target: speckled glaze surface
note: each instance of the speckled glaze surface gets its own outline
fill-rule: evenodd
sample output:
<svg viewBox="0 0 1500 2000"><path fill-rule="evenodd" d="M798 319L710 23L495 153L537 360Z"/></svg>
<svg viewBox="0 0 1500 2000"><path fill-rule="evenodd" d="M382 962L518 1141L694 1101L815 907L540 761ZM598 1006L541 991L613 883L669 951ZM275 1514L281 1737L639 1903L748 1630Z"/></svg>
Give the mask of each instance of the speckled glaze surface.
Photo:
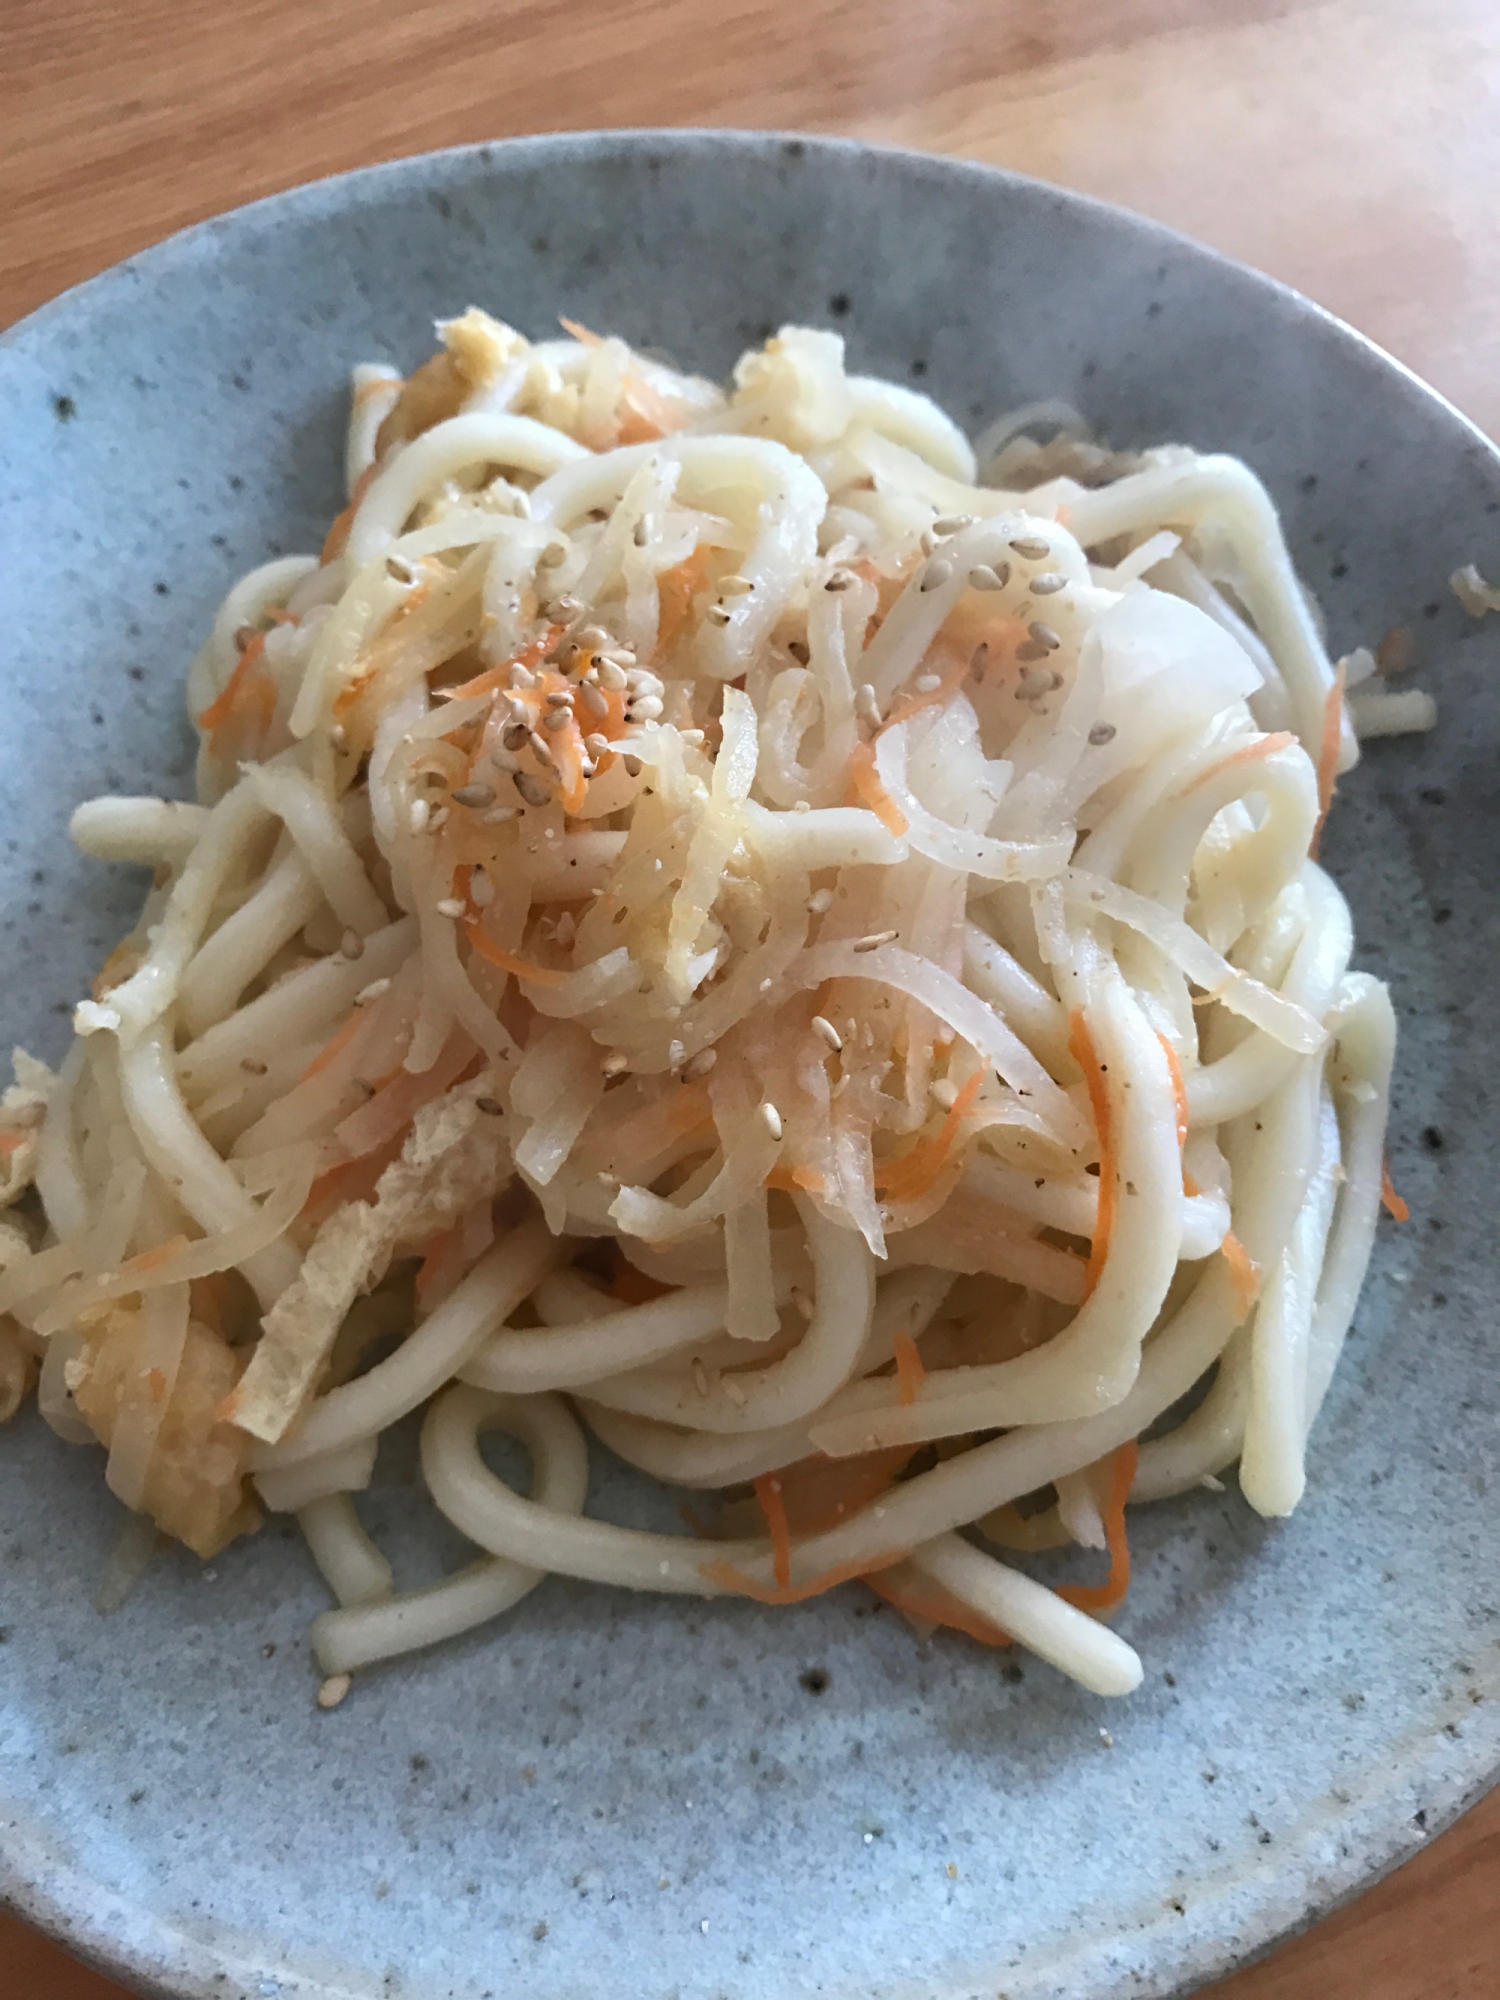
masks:
<svg viewBox="0 0 1500 2000"><path fill-rule="evenodd" d="M1402 1028L1391 1158L1416 1219L1383 1235L1349 1350L1313 1443L1309 1498L1289 1524L1259 1522L1231 1488L1145 1514L1124 1628L1148 1667L1142 1692L1117 1706L943 1634L926 1650L854 1588L791 1612L635 1598L553 1579L498 1627L362 1680L337 1713L319 1713L302 1632L326 1600L291 1531L274 1525L204 1569L184 1556L160 1558L122 1611L102 1620L90 1600L117 1517L98 1466L26 1419L0 1437L0 1887L20 1911L150 1993L322 2000L796 2000L1063 2000L1186 1994L1403 1859L1500 1769L1500 1583L1490 1027L1485 970L1498 940L1500 628L1468 622L1443 579L1500 544L1500 458L1460 417L1383 356L1302 300L1150 225L1038 185L957 163L777 136L628 134L522 141L421 159L299 190L182 235L55 303L0 341L0 798L3 802L0 1034L55 1057L71 1002L134 908L140 884L70 853L65 818L89 793L188 786L182 669L226 584L270 553L313 546L335 506L348 363L422 356L433 315L480 302L536 333L565 311L715 373L785 318L840 327L860 368L920 384L968 426L1032 396L1067 396L1119 445L1173 438L1241 453L1268 479L1339 648L1410 624L1443 716L1431 739L1375 745L1342 794L1327 852L1355 904L1360 963L1392 981ZM459 1553L418 1497L409 1448L390 1451L367 1515L408 1581ZM621 1518L672 1520L662 1499L604 1473L593 1503Z"/></svg>

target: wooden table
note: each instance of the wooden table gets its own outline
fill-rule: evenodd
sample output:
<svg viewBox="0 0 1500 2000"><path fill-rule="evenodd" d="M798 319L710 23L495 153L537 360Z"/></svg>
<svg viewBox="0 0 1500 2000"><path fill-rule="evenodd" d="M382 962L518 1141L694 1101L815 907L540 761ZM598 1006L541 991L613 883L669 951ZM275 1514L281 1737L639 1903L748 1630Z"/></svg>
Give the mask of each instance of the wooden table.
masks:
<svg viewBox="0 0 1500 2000"><path fill-rule="evenodd" d="M686 124L797 127L895 141L1018 168L1141 209L1290 281L1373 335L1492 431L1500 432L1500 15L1495 0L906 0L653 0L135 0L4 0L0 8L0 111L6 199L0 209L0 324L179 225L308 178L427 147L563 126ZM1202 2000L1490 2000L1500 1988L1500 1791L1410 1865L1350 1908ZM119 2000L119 1990L0 1917L0 1990L11 2000Z"/></svg>

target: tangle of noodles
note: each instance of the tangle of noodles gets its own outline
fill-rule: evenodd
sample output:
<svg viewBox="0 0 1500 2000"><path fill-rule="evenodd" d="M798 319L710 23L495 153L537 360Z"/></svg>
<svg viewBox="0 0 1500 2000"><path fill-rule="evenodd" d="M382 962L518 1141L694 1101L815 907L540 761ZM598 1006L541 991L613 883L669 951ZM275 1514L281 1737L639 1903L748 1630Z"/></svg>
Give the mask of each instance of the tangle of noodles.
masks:
<svg viewBox="0 0 1500 2000"><path fill-rule="evenodd" d="M338 1676L494 1619L552 1571L638 1589L792 1602L863 1576L915 1621L1023 1644L1099 1693L1129 1692L1141 1662L1099 1619L1127 1581L1126 1509L1211 1479L1236 1460L1253 1507L1289 1513L1374 1236L1394 1035L1385 989L1351 970L1348 909L1313 857L1336 777L1356 756L1345 681L1374 716L1367 655L1331 665L1264 491L1246 466L1172 447L1119 459L1065 428L1044 446L1006 419L987 432L988 486L964 437L924 398L846 372L839 338L790 327L739 363L729 394L590 334L539 345L471 310L413 377L356 369L347 459L350 500L318 555L279 559L236 584L187 677L200 743L197 804L99 799L74 818L81 846L156 870L140 923L103 967L57 1076L20 1054L0 1133L0 1415L10 1415L39 1371L42 1413L65 1437L102 1440L114 1492L205 1557L271 1508L295 1513L337 1602L313 1633L324 1671ZM355 1511L386 1428L423 1404L422 1461L432 1502L476 1544L475 1560L442 1583L402 1594ZM717 1521L693 1534L646 1534L587 1516L587 1434L658 1479L723 1495ZM1060 1588L980 1546L1108 1548L1108 1581ZM477 1438L498 1427L531 1455L529 1496L488 1469Z"/></svg>

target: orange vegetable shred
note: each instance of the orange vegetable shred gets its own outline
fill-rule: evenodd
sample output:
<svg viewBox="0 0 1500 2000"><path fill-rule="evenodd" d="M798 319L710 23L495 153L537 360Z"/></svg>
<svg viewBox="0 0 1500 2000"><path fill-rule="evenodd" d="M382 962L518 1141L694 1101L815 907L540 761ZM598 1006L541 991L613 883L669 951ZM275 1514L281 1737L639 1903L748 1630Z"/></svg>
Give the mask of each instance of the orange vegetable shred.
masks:
<svg viewBox="0 0 1500 2000"><path fill-rule="evenodd" d="M982 1618L979 1613L937 1582L904 1565L864 1579L872 1590L915 1624L948 1627L986 1645L1003 1649L1013 1647L1015 1641L1001 1628Z"/></svg>
<svg viewBox="0 0 1500 2000"><path fill-rule="evenodd" d="M1245 1318L1259 1296L1261 1287L1261 1274L1238 1237L1231 1231L1226 1233L1221 1246L1221 1251L1230 1269L1241 1319Z"/></svg>
<svg viewBox="0 0 1500 2000"><path fill-rule="evenodd" d="M871 744L863 743L856 746L850 757L850 803L862 804L869 808L894 836L901 837L909 830L907 820L881 783L875 771L874 752Z"/></svg>
<svg viewBox="0 0 1500 2000"><path fill-rule="evenodd" d="M778 1587L787 1590L790 1586L791 1545L787 1514L782 1495L781 1481L775 1473L759 1476L753 1483L756 1497L766 1520L773 1550L773 1571Z"/></svg>
<svg viewBox="0 0 1500 2000"><path fill-rule="evenodd" d="M1410 1214L1409 1206L1396 1190L1390 1174L1388 1161L1383 1157L1382 1162L1381 1193L1381 1203L1391 1217L1399 1223L1409 1220Z"/></svg>
<svg viewBox="0 0 1500 2000"><path fill-rule="evenodd" d="M1341 661L1325 702L1320 744L1317 760L1317 776L1319 811L1310 846L1311 858L1317 859L1322 833L1335 794L1337 766L1341 738L1346 669Z"/></svg>
<svg viewBox="0 0 1500 2000"><path fill-rule="evenodd" d="M894 1348L898 1385L898 1399L901 1405L910 1406L917 1401L926 1377L926 1371L915 1343L906 1329L898 1329L894 1336Z"/></svg>
<svg viewBox="0 0 1500 2000"><path fill-rule="evenodd" d="M1060 1586L1056 1594L1078 1608L1090 1611L1109 1609L1121 1602L1129 1589L1131 1564L1125 1517L1126 1504L1138 1463L1138 1443L1132 1439L1114 1454L1108 1502L1102 1511L1107 1547L1111 1562L1110 1574L1104 1584L1096 1586Z"/></svg>
<svg viewBox="0 0 1500 2000"><path fill-rule="evenodd" d="M874 1171L874 1184L892 1201L910 1202L926 1194L937 1181L947 1162L963 1119L971 1108L983 1081L983 1070L974 1072L960 1089L938 1132L930 1138L920 1140L897 1159L878 1163Z"/></svg>

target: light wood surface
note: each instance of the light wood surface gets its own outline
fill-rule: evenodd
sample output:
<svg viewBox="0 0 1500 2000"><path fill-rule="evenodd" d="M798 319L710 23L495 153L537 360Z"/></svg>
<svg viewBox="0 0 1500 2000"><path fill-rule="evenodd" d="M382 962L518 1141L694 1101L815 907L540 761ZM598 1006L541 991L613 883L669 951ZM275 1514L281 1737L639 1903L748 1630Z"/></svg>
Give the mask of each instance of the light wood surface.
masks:
<svg viewBox="0 0 1500 2000"><path fill-rule="evenodd" d="M175 227L308 178L429 147L559 127L683 124L793 127L883 139L1015 167L1148 212L1298 286L1379 340L1492 431L1500 426L1500 0L904 0L296 0L0 0L0 325ZM1500 1792L1403 1870L1348 1909L1202 2000L1492 2000L1500 1990ZM118 2000L119 1990L0 1917L0 1992L9 2000Z"/></svg>

